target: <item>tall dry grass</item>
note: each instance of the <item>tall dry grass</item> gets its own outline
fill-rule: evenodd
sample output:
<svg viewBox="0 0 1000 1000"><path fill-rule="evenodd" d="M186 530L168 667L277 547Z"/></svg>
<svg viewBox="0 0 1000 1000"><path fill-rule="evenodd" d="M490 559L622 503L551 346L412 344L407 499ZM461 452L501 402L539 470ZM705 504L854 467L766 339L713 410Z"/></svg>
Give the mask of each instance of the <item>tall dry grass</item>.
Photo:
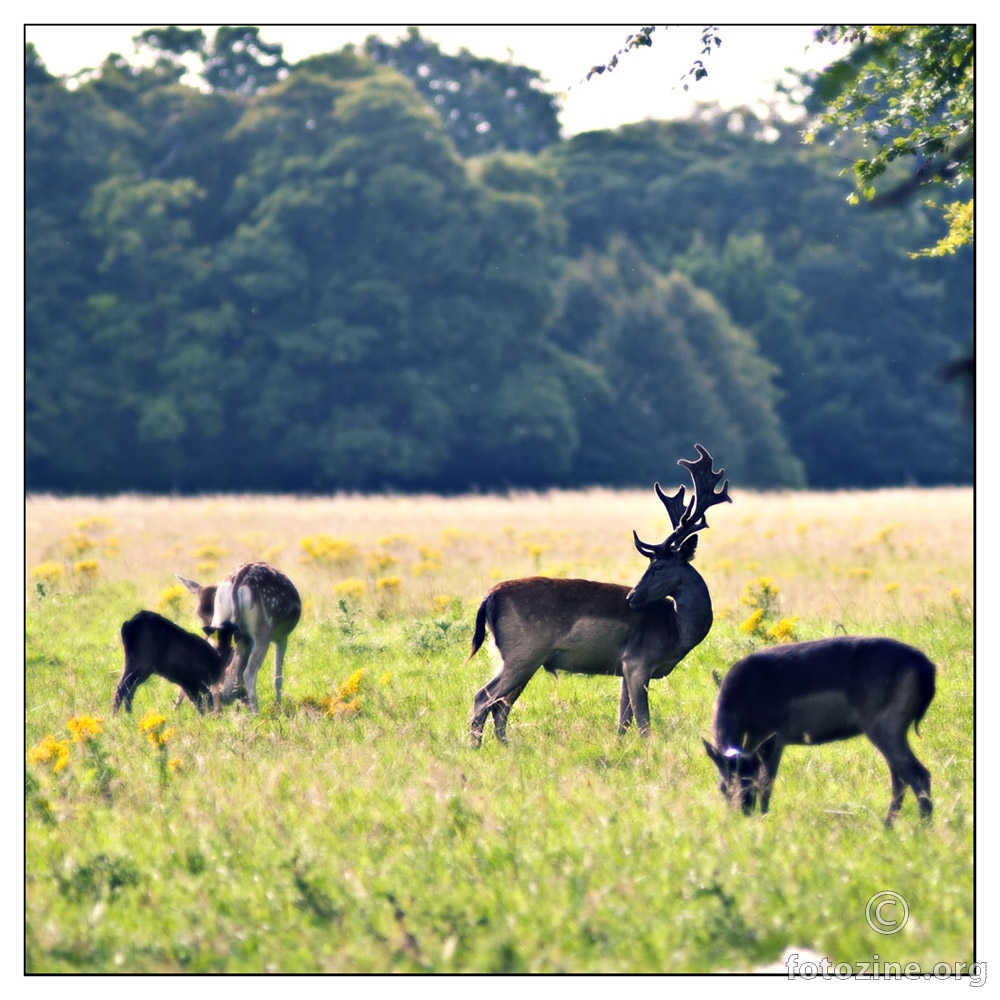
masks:
<svg viewBox="0 0 1000 1000"><path fill-rule="evenodd" d="M633 527L644 540L657 541L669 532L665 512L652 492L598 490L453 497L419 496L224 496L189 498L122 496L104 499L31 496L26 501L26 585L35 586L38 566L63 565L61 586L86 586L89 578L134 585L140 604L153 607L177 573L200 580L217 579L239 562L263 558L286 572L298 583L312 615L326 616L345 593L365 610L404 616L432 611L443 597L473 601L498 580L536 574L634 582L645 565L630 542ZM972 491L963 488L791 493L755 493L733 489L734 505L715 508L700 539L697 564L709 582L718 617L741 613L740 598L748 580L758 576L772 577L784 611L850 630L875 615L888 620L918 616L930 605L972 603ZM87 574L75 568L82 563L97 563Z"/></svg>

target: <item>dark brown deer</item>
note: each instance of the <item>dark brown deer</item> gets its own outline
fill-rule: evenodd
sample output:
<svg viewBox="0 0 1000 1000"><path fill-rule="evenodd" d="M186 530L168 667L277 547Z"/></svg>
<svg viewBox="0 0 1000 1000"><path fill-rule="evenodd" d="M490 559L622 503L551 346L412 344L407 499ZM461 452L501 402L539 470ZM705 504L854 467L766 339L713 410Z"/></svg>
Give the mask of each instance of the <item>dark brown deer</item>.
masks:
<svg viewBox="0 0 1000 1000"><path fill-rule="evenodd" d="M538 669L622 677L617 730L622 735L634 718L641 735L649 735L648 685L651 679L665 677L708 633L712 624L712 608L708 587L691 564L698 542L697 532L708 527L704 512L717 503L730 502L727 480L719 491L715 490L725 471L712 472L713 457L701 445L695 445L701 457L696 461L678 460L691 474L694 490L690 502L685 506L683 485L670 497L655 483L655 491L667 510L674 531L660 544L650 546L633 533L637 550L651 562L634 588L602 582L534 577L501 582L487 594L478 611L469 659L480 649L488 628L503 660L502 669L474 697L471 726L472 744L479 747L486 718L492 712L497 738L505 743L507 718L512 706Z"/></svg>
<svg viewBox="0 0 1000 1000"><path fill-rule="evenodd" d="M188 632L155 612L143 610L121 625L121 638L125 656L123 671L113 698L112 710L115 715L123 702L127 712L131 713L133 696L136 688L154 674L180 686L184 695L203 713L210 699L216 712L220 706L218 684L232 655L231 640L234 632L228 625L216 630L216 645L195 634Z"/></svg>
<svg viewBox="0 0 1000 1000"><path fill-rule="evenodd" d="M907 785L913 789L922 818L931 817L930 773L910 750L906 734L912 722L916 731L935 693L935 666L921 651L889 638L843 636L773 647L753 653L735 664L723 680L715 705L713 726L715 746L703 740L707 753L720 772L722 794L749 815L759 798L761 813L766 813L782 753L786 745L814 745L865 735L886 759L890 769L892 796L885 822L889 826L900 809Z"/></svg>
<svg viewBox="0 0 1000 1000"><path fill-rule="evenodd" d="M275 690L277 703L281 701L283 659L288 637L297 624L301 614L301 600L297 590L288 577L266 563L254 562L237 566L220 584L204 585L178 575L177 579L198 597L197 613L207 634L228 625L235 629L236 654L227 668L222 686L222 701L229 702L239 695L253 712L257 712L256 677L271 642L275 647Z"/></svg>

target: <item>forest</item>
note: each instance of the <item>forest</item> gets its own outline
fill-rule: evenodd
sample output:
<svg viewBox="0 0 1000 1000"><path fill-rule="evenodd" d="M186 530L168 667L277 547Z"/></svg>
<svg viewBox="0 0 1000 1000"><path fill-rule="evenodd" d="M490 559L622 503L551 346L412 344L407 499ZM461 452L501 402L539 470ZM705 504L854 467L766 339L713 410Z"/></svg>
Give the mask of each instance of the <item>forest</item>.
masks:
<svg viewBox="0 0 1000 1000"><path fill-rule="evenodd" d="M395 45L377 39L292 64L254 27L223 27L209 40L200 30L154 29L137 36L137 58L112 53L96 71L73 81L54 77L32 44L25 47L25 478L29 493L427 492L651 485L702 441L740 487L824 489L970 483L973 470L973 429L959 388L941 372L971 349L974 326L974 250L914 258L910 253L936 240L941 217L918 196L881 208L849 204L842 150L802 142L801 125L706 106L688 121L653 121L561 138L557 103L535 69L440 49L416 29ZM182 81L190 53L202 56L198 87Z"/></svg>

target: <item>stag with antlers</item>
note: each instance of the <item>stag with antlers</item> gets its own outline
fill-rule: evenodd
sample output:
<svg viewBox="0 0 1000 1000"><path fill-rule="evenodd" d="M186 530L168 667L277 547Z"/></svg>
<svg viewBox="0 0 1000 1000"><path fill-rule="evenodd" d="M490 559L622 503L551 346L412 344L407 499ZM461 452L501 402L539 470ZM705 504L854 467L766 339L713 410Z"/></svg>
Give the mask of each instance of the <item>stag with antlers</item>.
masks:
<svg viewBox="0 0 1000 1000"><path fill-rule="evenodd" d="M534 577L501 582L486 595L478 610L469 660L480 649L489 630L504 662L499 672L474 697L471 726L472 744L480 745L487 716L492 714L498 740L506 741L506 721L512 706L538 669L622 677L618 731L622 735L634 719L642 736L649 733L648 685L651 679L665 677L708 634L713 620L709 590L692 563L700 532L708 527L705 512L717 503L730 502L727 480L716 490L725 470L714 472L712 455L697 443L698 460L678 460L690 473L694 492L686 504L684 486L667 496L656 482L655 490L666 509L674 530L659 545L646 544L633 532L636 549L651 562L634 588L602 582Z"/></svg>

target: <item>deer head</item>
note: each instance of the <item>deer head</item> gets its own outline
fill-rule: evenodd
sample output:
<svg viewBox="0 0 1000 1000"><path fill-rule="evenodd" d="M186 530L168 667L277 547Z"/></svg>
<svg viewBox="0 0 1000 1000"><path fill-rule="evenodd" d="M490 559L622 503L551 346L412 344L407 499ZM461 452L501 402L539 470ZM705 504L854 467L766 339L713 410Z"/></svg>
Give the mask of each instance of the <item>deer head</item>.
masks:
<svg viewBox="0 0 1000 1000"><path fill-rule="evenodd" d="M733 746L722 750L718 749L703 738L703 743L710 759L715 763L721 777L720 790L724 798L732 804L741 808L745 815L753 814L760 791L760 773L763 761L773 753L777 734L772 734L750 752Z"/></svg>
<svg viewBox="0 0 1000 1000"><path fill-rule="evenodd" d="M693 489L691 500L685 504L685 488L682 484L674 495L665 494L658 482L654 484L654 489L667 511L673 530L662 543L653 545L640 540L633 530L634 541L637 551L650 560L650 564L640 580L627 596L628 603L635 609L640 609L673 593L694 556L697 545L697 533L709 526L704 514L710 506L723 502L732 502L728 492L728 480L724 481L721 490L715 488L725 475L724 469L714 473L712 456L701 444L695 444L701 458L694 460L678 459L678 464L687 468L692 479Z"/></svg>

